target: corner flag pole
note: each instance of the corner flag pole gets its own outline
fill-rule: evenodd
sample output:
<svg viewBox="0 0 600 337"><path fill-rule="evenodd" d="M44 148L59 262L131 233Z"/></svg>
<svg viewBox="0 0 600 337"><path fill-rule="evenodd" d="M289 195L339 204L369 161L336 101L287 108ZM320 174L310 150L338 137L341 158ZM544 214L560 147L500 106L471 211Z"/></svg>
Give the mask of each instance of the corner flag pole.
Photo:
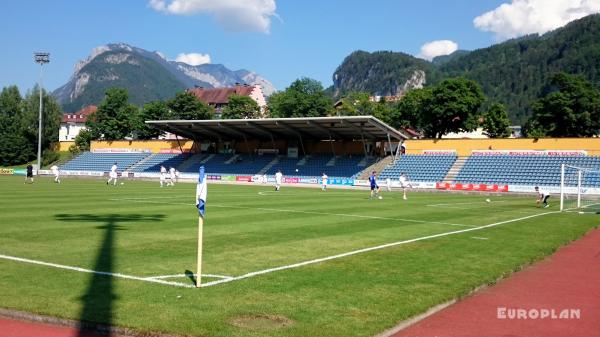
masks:
<svg viewBox="0 0 600 337"><path fill-rule="evenodd" d="M198 209L199 216L198 221L198 239L197 264L196 287L200 287L201 285L202 265L203 235L203 227L204 221L206 200L207 194L207 185L204 166L200 166L199 170L199 174L197 187L196 192L196 205Z"/></svg>
<svg viewBox="0 0 600 337"><path fill-rule="evenodd" d="M198 221L198 241L197 262L197 270L196 283L196 287L200 287L201 285L201 278L202 262L203 230L203 224L204 220L202 216L199 216Z"/></svg>

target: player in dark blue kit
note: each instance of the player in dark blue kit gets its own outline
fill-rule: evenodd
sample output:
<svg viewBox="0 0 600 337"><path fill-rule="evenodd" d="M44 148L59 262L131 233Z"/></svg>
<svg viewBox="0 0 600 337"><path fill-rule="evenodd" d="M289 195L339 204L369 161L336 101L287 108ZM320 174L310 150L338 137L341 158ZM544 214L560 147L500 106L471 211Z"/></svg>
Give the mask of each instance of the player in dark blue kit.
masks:
<svg viewBox="0 0 600 337"><path fill-rule="evenodd" d="M376 175L375 177L376 171L373 171L369 179L371 191L370 199L371 198L378 196L380 188L377 184L376 179Z"/></svg>

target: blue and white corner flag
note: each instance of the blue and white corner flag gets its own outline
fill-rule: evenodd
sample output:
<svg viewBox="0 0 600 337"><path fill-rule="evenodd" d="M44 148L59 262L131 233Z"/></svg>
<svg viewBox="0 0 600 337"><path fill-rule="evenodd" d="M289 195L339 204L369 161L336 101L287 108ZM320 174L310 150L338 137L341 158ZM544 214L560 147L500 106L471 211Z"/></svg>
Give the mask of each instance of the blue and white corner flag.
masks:
<svg viewBox="0 0 600 337"><path fill-rule="evenodd" d="M200 166L199 170L199 174L197 187L196 192L196 205L198 209L199 214L203 219L205 214L205 209L207 194L207 185L205 171L204 166Z"/></svg>

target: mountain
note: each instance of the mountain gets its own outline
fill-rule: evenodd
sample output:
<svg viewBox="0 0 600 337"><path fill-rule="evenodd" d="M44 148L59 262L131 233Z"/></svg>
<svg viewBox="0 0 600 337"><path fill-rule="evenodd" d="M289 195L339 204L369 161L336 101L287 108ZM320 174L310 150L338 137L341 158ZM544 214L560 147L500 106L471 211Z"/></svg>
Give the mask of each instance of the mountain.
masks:
<svg viewBox="0 0 600 337"><path fill-rule="evenodd" d="M368 92L377 95L383 96L400 95L409 89L422 87L426 82L426 78L435 77L436 70L433 64L407 54L387 51L382 51L371 53L363 51L355 51L348 56L336 70L333 76L333 92L336 97L352 91Z"/></svg>
<svg viewBox="0 0 600 337"><path fill-rule="evenodd" d="M274 92L275 88L268 80L253 72L244 69L233 71L220 64L205 64L194 66L175 61L169 61L160 52L151 52L122 43L105 45L93 49L91 54L86 60L78 62L69 82L57 89L52 93L61 105L64 112L73 112L91 104L97 105L104 97L105 91L111 87L122 87L128 90L131 103L139 105L158 99L164 100L174 97L176 93L199 85L207 88L232 86L237 83L253 85L257 84L261 85L264 93L268 96Z"/></svg>
<svg viewBox="0 0 600 337"><path fill-rule="evenodd" d="M483 49L473 51L467 55L449 61L438 68L447 76L463 76L479 82L490 102L494 101L503 103L507 106L511 120L522 125L531 114L531 103L546 91L550 78L559 71L574 74L580 74L595 84L600 86L600 15L592 15L572 22L563 27L543 35L531 35L512 40Z"/></svg>
<svg viewBox="0 0 600 337"><path fill-rule="evenodd" d="M523 124L530 115L532 102L540 97L548 88L549 79L557 72L563 72L582 75L600 87L600 15L594 14L572 22L563 27L542 35L531 35L503 42L489 47L468 52L458 51L448 56L435 58L432 62L418 59L404 53L392 52L380 52L368 53L360 51L350 54L335 71L333 92L336 96L351 91L367 91L373 94L384 95L395 95L413 87L435 84L445 78L461 76L474 80L481 85L488 99L484 108L495 102L506 104L512 123Z"/></svg>
<svg viewBox="0 0 600 337"><path fill-rule="evenodd" d="M469 51L463 50L458 50L448 55L444 55L435 57L432 59L432 63L435 65L439 66L454 60L469 53Z"/></svg>

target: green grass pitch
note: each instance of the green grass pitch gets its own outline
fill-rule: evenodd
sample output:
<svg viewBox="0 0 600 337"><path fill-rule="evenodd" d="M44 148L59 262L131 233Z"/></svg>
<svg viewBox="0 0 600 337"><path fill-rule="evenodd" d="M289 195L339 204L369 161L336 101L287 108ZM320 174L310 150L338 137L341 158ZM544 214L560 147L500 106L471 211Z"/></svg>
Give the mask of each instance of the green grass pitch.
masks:
<svg viewBox="0 0 600 337"><path fill-rule="evenodd" d="M462 195L439 193L410 193L405 202L400 192L382 192L383 200L369 200L367 190L295 188L285 186L277 193L268 185L209 185L204 238L203 288L195 289L190 274L196 265L197 212L194 206L195 184L186 183L160 188L158 182L125 181L124 185L107 186L103 180L63 178L61 184L54 184L51 178L39 178L33 185L23 184L23 177L0 177L1 196L0 201L0 307L77 320L100 322L145 331L204 336L372 336L437 304L463 296L482 284L488 284L550 254L559 247L579 237L598 224L598 215L557 213L557 197L553 198L549 209L536 208L534 197ZM28 260L52 264L42 265Z"/></svg>

